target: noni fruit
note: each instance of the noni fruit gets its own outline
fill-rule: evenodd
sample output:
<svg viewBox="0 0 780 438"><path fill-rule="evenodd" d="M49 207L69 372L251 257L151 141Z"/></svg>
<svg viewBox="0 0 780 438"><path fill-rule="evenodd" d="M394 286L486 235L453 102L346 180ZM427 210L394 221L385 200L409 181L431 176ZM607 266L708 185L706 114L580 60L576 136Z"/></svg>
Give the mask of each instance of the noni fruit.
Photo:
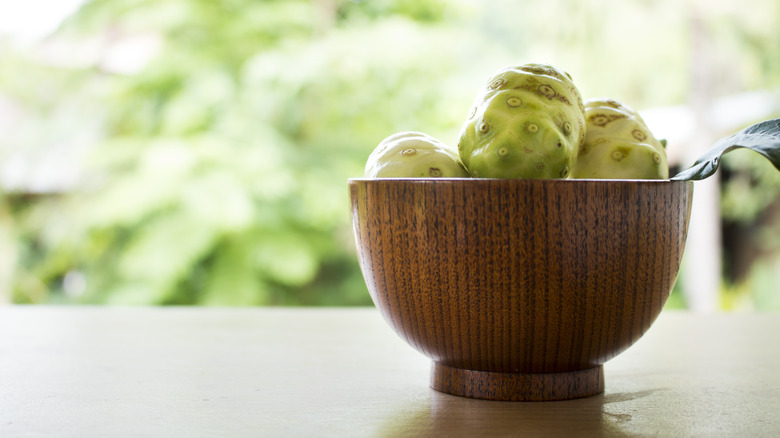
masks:
<svg viewBox="0 0 780 438"><path fill-rule="evenodd" d="M566 178L570 174L580 145L584 139L584 110L581 96L570 75L551 66L540 64L526 64L521 66L504 68L488 80L475 99L470 114L461 129L458 148L460 158L472 177L493 178L520 178L535 179Z"/></svg>
<svg viewBox="0 0 780 438"><path fill-rule="evenodd" d="M617 179L667 179L669 174L665 143L655 138L637 111L613 99L592 99L585 102L586 132L585 142L581 145L576 163L572 172L572 178Z"/></svg>
<svg viewBox="0 0 780 438"><path fill-rule="evenodd" d="M468 173L461 163L455 150L436 138L421 132L407 131L394 134L384 139L374 150L370 155L367 161L364 174L366 178L402 178L407 177L418 178L441 177L469 177Z"/></svg>

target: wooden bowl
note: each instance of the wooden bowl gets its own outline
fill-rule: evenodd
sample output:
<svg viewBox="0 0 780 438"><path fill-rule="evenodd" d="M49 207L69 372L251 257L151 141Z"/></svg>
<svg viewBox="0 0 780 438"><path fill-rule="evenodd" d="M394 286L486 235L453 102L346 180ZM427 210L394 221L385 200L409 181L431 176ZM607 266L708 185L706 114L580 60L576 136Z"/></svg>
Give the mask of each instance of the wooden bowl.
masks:
<svg viewBox="0 0 780 438"><path fill-rule="evenodd" d="M649 328L663 307L676 280L686 238L694 186L691 181L644 180L407 179L349 179L351 211L359 261L370 296L388 323L406 342L433 360L431 387L442 392L467 397L498 400L556 400L583 397L604 392L603 364L633 344Z"/></svg>

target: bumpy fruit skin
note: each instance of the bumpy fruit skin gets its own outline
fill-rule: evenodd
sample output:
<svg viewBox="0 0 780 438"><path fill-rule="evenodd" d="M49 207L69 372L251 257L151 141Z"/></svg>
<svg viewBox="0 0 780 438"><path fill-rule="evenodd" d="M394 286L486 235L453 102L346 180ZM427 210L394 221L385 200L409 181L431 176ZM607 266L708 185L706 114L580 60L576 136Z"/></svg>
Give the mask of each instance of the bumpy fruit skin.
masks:
<svg viewBox="0 0 780 438"><path fill-rule="evenodd" d="M440 177L461 178L470 176L459 160L457 153L442 141L424 133L412 131L407 131L394 134L386 138L376 147L367 160L364 176L368 178L423 178Z"/></svg>
<svg viewBox="0 0 780 438"><path fill-rule="evenodd" d="M581 95L569 74L548 65L538 64L526 64L521 66L502 69L487 81L474 100L471 112L461 129L458 147L459 155L472 177L491 178L560 179L568 176L576 159L576 155L585 136L584 110Z"/></svg>
<svg viewBox="0 0 780 438"><path fill-rule="evenodd" d="M613 179L668 179L669 173L665 144L654 137L637 111L615 99L591 99L585 103L586 131L585 141L581 146L572 174L572 178Z"/></svg>

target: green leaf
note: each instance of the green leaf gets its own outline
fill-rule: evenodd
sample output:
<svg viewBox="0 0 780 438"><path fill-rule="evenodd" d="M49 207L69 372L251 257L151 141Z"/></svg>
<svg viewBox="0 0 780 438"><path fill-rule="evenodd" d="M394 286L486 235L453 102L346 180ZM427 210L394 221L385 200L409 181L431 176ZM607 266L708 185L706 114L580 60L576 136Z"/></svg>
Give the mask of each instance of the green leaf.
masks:
<svg viewBox="0 0 780 438"><path fill-rule="evenodd" d="M225 239L219 252L205 279L204 290L198 300L198 304L220 306L251 305L265 305L270 304L269 291L266 283L253 267L251 258L252 246L244 243L241 237L233 236Z"/></svg>
<svg viewBox="0 0 780 438"><path fill-rule="evenodd" d="M161 299L170 286L187 274L196 261L212 250L215 241L218 237L214 229L203 225L199 220L183 211L175 211L153 217L144 227L138 228L117 261L120 272L124 279L140 281L154 285L160 289Z"/></svg>
<svg viewBox="0 0 780 438"><path fill-rule="evenodd" d="M671 178L673 180L702 180L714 174L719 166L721 156L735 149L746 148L754 151L764 156L780 171L780 119L770 119L748 127L732 135L723 138L716 142L709 151L700 158L690 167Z"/></svg>
<svg viewBox="0 0 780 438"><path fill-rule="evenodd" d="M241 180L228 168L218 168L204 171L196 177L191 177L182 191L182 203L187 214L201 224L201 227L208 227L227 232L240 232L252 225L255 213L251 193L247 191Z"/></svg>
<svg viewBox="0 0 780 438"><path fill-rule="evenodd" d="M301 286L312 280L316 275L319 264L318 256L311 243L302 235L291 230L282 229L273 234L268 234L259 242L253 251L254 262L257 270L269 278L280 283L291 286Z"/></svg>

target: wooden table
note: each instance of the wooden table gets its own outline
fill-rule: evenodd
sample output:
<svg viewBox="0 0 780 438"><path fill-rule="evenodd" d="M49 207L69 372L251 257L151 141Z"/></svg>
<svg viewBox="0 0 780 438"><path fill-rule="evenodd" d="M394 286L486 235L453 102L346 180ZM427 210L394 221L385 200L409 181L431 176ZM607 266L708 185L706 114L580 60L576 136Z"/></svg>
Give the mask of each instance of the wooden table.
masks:
<svg viewBox="0 0 780 438"><path fill-rule="evenodd" d="M0 307L0 437L34 436L79 437L245 437L547 436L780 436L780 315L696 315L665 310L641 341L605 365L606 392L601 395L572 401L532 403L471 400L439 393L428 387L430 362L397 338L374 309L22 307Z"/></svg>

